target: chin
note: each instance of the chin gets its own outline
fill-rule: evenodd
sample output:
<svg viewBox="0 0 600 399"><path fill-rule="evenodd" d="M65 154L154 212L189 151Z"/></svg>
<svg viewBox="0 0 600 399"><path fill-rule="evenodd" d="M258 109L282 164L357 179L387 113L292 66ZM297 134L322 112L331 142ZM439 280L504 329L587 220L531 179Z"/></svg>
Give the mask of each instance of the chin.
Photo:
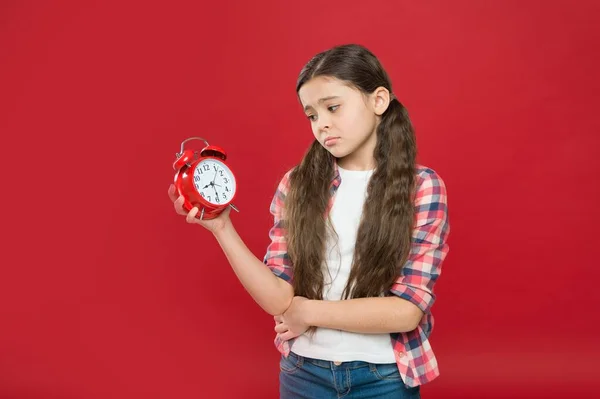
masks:
<svg viewBox="0 0 600 399"><path fill-rule="evenodd" d="M325 147L330 154L339 159L342 158L346 157L348 154L348 152L347 151L343 151L335 148L329 148Z"/></svg>
<svg viewBox="0 0 600 399"><path fill-rule="evenodd" d="M328 151L329 153L338 158L344 157L344 156L348 155L348 151L343 149L339 144L331 147L326 146L322 143L321 142L322 147Z"/></svg>

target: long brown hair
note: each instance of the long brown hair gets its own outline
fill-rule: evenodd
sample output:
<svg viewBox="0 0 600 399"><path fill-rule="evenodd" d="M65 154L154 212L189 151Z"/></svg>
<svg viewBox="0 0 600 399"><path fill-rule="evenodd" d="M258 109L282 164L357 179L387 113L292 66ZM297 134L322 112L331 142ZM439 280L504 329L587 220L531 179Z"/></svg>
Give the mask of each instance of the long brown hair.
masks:
<svg viewBox="0 0 600 399"><path fill-rule="evenodd" d="M409 253L413 226L416 144L413 128L405 107L393 96L389 106L383 114L376 131L377 142L374 154L376 166L368 186L368 197L365 203L356 241L353 263L343 298L375 297L387 292L396 278ZM335 158L315 139L299 164L290 172L290 189L285 201L285 218L288 252L294 268L293 286L296 295L314 299L322 299L324 285L323 266L328 220L326 213L331 194L330 189L334 176ZM353 86L366 94L370 94L379 87L384 87L393 93L390 79L377 58L363 46L351 44L335 47L314 56L303 68L297 81L297 93L307 81L317 76L333 77Z"/></svg>

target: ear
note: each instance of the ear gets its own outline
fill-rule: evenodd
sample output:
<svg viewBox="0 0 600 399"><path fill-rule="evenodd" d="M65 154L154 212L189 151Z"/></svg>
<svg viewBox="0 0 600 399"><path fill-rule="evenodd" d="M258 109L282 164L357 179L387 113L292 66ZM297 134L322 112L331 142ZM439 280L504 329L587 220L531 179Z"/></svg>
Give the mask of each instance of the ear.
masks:
<svg viewBox="0 0 600 399"><path fill-rule="evenodd" d="M387 109L391 100L389 91L383 87L378 87L371 95L372 104L374 112L378 115L381 116Z"/></svg>

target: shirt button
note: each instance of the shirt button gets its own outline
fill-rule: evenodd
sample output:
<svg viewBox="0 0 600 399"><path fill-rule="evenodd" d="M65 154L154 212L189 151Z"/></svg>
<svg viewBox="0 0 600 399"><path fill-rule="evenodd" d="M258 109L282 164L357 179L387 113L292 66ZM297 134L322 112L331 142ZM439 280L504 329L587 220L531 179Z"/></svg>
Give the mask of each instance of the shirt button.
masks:
<svg viewBox="0 0 600 399"><path fill-rule="evenodd" d="M404 352L400 352L399 354L399 358L400 356L401 358L405 356L405 353Z"/></svg>

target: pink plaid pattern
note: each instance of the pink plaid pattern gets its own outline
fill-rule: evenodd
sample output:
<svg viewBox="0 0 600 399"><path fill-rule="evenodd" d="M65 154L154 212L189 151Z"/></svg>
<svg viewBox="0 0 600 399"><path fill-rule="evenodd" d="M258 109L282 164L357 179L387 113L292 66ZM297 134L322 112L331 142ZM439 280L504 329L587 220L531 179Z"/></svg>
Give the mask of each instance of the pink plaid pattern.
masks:
<svg viewBox="0 0 600 399"><path fill-rule="evenodd" d="M443 180L434 170L417 164L417 182L418 188L415 199L415 227L413 231L411 252L389 294L397 296L413 303L423 311L424 315L416 329L410 332L390 334L397 365L406 385L412 387L429 382L439 376L439 369L436 357L431 347L429 339L434 323L431 308L435 300L434 285L440 275L442 263L449 250L447 239L450 229L448 214L446 188ZM264 258L264 262L274 274L288 282L293 282L293 265L287 253L284 222L284 200L289 188L289 170L281 180L274 196L270 209L274 217L274 224L269 233L271 240ZM283 341L276 337L274 343L278 350L285 356L289 355L291 341ZM329 210L333 204L334 194L341 181L336 165L335 169L336 173L331 185L331 198Z"/></svg>

